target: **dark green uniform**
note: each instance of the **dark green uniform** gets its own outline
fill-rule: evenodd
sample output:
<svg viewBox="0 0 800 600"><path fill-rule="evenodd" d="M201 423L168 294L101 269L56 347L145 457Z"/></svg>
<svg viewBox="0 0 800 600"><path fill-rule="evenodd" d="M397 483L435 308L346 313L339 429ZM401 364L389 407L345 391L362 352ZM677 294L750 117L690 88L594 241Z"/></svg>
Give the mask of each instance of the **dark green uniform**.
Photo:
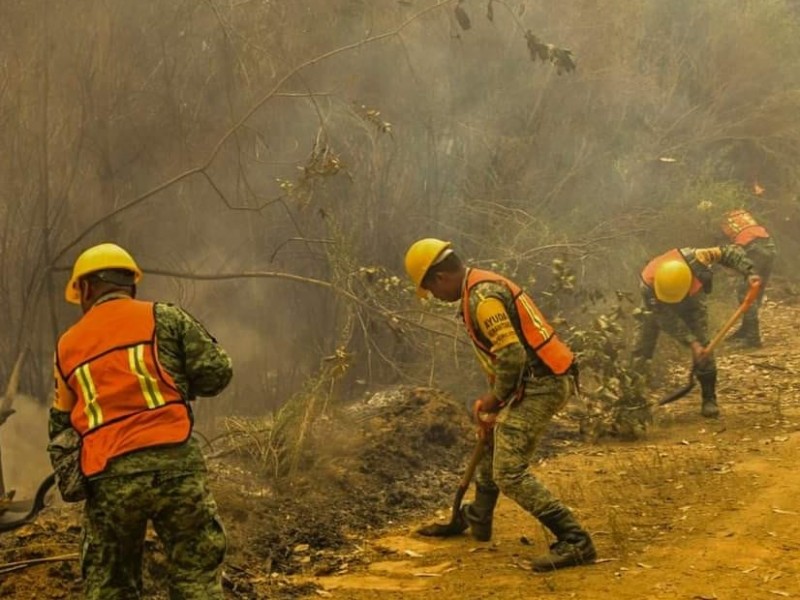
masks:
<svg viewBox="0 0 800 600"><path fill-rule="evenodd" d="M747 245L742 247L747 257L753 264L755 273L761 277L761 286L756 301L743 316L741 327L732 337L739 338L748 346L760 346L761 342L759 312L777 252L774 241L770 238L756 238ZM750 288L746 278L742 278L737 289L740 304Z"/></svg>
<svg viewBox="0 0 800 600"><path fill-rule="evenodd" d="M142 558L147 522L151 521L164 546L168 559L170 599L222 599L221 569L226 547L225 534L219 519L215 503L207 488L205 462L198 442L191 436L186 443L173 446L146 449L112 459L105 470L88 481L82 537L81 560L86 598L90 600L139 599L142 593ZM232 376L231 359L201 324L180 308L159 302L155 310L158 357L160 364L173 379L184 400L217 395L226 387ZM70 426L69 413L53 408L50 412L49 430L51 439ZM100 301L112 300L120 295L108 295Z"/></svg>
<svg viewBox="0 0 800 600"><path fill-rule="evenodd" d="M656 298L654 290L643 281L641 285L642 313L637 328L633 357L636 364L642 368L653 357L660 331L664 331L686 346L696 342L706 346L709 342L707 305L704 296L712 290L713 275L712 268L717 263L735 270L746 277L754 273L753 265L738 245L726 245L719 247L702 249L684 248L680 251L690 267L693 275L702 283L701 291L673 304L661 302ZM712 353L704 362L696 366L696 373L701 384L704 405L712 401L716 403L716 385L717 371L715 359Z"/></svg>

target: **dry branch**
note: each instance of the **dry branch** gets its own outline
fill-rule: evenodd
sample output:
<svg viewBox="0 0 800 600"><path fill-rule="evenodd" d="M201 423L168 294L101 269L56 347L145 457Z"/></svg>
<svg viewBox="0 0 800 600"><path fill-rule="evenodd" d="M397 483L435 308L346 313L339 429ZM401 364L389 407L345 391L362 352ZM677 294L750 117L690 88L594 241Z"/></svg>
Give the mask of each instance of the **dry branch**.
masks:
<svg viewBox="0 0 800 600"><path fill-rule="evenodd" d="M196 273L144 268L143 271L151 275L157 275L182 279L204 281L213 281L255 278L272 278L298 282L326 288L338 294L389 321L399 321L415 328L449 338L460 340L456 335L447 333L414 321L395 312L386 310L371 304L349 291L326 281L283 272L271 271L247 271L228 273Z"/></svg>
<svg viewBox="0 0 800 600"><path fill-rule="evenodd" d="M40 564L55 562L76 561L80 559L79 553L71 553L73 554L68 554L50 557L36 558L13 562L0 565L0 574L3 574L23 569Z"/></svg>
<svg viewBox="0 0 800 600"><path fill-rule="evenodd" d="M84 239L99 226L175 184L197 174L203 174L211 166L224 144L268 101L275 96L287 81L309 67L333 57L398 35L412 23L427 14L445 6L454 3L458 0L440 0L434 4L418 11L395 28L334 49L307 60L292 68L275 83L273 87L251 106L221 137L215 144L205 160L198 165L182 172L157 185L138 197L95 220L57 252L53 258L53 263L57 262L68 251Z"/></svg>

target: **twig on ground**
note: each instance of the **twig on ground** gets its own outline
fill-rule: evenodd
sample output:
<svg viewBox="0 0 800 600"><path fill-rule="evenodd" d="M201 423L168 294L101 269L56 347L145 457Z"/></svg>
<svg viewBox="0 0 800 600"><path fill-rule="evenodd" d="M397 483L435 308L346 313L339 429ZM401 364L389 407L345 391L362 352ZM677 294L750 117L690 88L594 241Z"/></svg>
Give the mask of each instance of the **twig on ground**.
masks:
<svg viewBox="0 0 800 600"><path fill-rule="evenodd" d="M53 562L76 561L80 558L78 553L69 554L49 557L36 558L13 562L0 565L0 574L8 573L13 571L20 570L40 564Z"/></svg>

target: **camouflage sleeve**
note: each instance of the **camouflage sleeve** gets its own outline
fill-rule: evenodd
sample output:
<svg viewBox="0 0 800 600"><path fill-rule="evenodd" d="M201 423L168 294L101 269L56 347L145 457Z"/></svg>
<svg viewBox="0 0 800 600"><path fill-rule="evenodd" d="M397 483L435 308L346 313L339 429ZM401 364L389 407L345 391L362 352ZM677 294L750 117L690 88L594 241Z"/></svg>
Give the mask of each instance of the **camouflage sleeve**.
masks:
<svg viewBox="0 0 800 600"><path fill-rule="evenodd" d="M717 247L692 249L692 251L696 260L706 267L710 267L715 264L719 264L732 269L746 276L752 274L753 270L753 265L741 246L730 244Z"/></svg>
<svg viewBox="0 0 800 600"><path fill-rule="evenodd" d="M752 262L747 256L745 252L741 246L734 244L730 244L720 247L721 253L720 264L737 271L743 275L748 276L754 273L754 266Z"/></svg>
<svg viewBox="0 0 800 600"><path fill-rule="evenodd" d="M523 346L517 342L504 347L496 353L497 360L496 369L496 375L492 391L495 397L502 401L507 401L516 391L520 384L522 374L527 362L527 355Z"/></svg>
<svg viewBox="0 0 800 600"><path fill-rule="evenodd" d="M198 321L182 309L173 305L158 303L156 307L157 336L159 360L164 368L170 373L181 391L189 400L199 396L216 396L228 385L232 377L232 362L227 353Z"/></svg>
<svg viewBox="0 0 800 600"><path fill-rule="evenodd" d="M495 397L502 401L507 400L517 389L527 363L527 354L513 325L509 314L508 305L514 301L504 287L494 284L482 284L474 293L476 303L474 311L476 321L482 333L491 345L491 349L496 358L494 369L494 379L492 391Z"/></svg>

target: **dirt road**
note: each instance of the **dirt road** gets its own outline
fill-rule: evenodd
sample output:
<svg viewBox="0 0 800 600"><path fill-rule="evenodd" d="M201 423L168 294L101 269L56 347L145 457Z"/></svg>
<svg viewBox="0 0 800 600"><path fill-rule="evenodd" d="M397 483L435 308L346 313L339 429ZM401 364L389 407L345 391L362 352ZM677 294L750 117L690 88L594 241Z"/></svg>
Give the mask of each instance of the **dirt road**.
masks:
<svg viewBox="0 0 800 600"><path fill-rule="evenodd" d="M800 597L800 474L796 466L800 443L800 434L787 432L783 427L763 427L743 436L734 422L716 426L730 428L720 433L695 420L672 429L658 444L580 452L558 458L542 466L539 471L579 513L593 532L602 561L596 565L543 576L526 572L526 558L545 549L545 535L537 523L508 501L500 502L493 543L478 544L465 537L443 541L422 540L404 529L371 542L368 551L377 555L365 571L317 579L316 583L338 598L373 598L379 590L382 598L402 598L415 591L423 598L527 598L531 597L597 599L613 598L650 599L743 599Z"/></svg>
<svg viewBox="0 0 800 600"><path fill-rule="evenodd" d="M363 564L332 576L311 579L322 589L307 597L327 596L358 600L370 598L512 599L537 598L598 600L629 599L742 600L800 598L800 376L800 354L792 323L798 312L784 309L780 315L773 309L767 349L745 352L723 349L720 358L722 419L709 421L699 416L699 399L694 395L661 410L649 438L642 443L587 446L568 441L560 455L539 465L536 471L578 514L594 535L600 558L597 564L546 575L528 572L526 560L547 547L546 535L537 522L506 499L500 499L493 542L478 544L466 536L447 540L430 540L413 535L413 525L363 543ZM447 518L447 498L443 498L441 519Z"/></svg>

